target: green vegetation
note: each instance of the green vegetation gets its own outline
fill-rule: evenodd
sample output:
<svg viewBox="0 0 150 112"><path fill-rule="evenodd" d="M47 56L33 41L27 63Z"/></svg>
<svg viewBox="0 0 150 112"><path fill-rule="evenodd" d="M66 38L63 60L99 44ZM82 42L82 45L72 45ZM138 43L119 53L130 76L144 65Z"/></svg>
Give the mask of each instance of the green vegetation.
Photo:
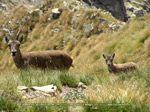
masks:
<svg viewBox="0 0 150 112"><path fill-rule="evenodd" d="M81 109L85 111L86 112L89 108L91 111L101 111L103 112L107 110L108 112L113 110L115 111L122 112L123 109L125 112L142 111L146 111L148 112L149 108L149 102L150 98L149 95L150 87L149 89L150 81L150 70L145 68L134 72L130 72L127 74L121 74L118 76L107 74L103 74L103 76L92 76L72 74L64 72L54 71L47 71L45 74L43 71L31 70L16 73L12 74L9 72L6 73L4 72L0 74L0 79L1 89L2 89L8 92L12 92L10 93L15 96L20 95L16 92L17 90L17 86L21 85L25 85L29 87L34 86L41 86L51 84L53 84L57 86L59 90L64 89L61 87L65 84L71 87L73 87L77 84L77 80L82 82L89 86L88 87L85 91L84 94L88 100L84 103L95 104L100 104L100 106L85 106ZM60 110L64 108L69 110L70 111L71 111L73 107L71 106L59 106L62 107L56 106L43 106L39 105L31 106L24 106L20 104L29 103L37 103L41 104L54 103L65 103L61 96L59 94L56 98L51 101L49 101L49 99L43 101L41 98L38 102L30 101L20 101L20 102L7 96L1 98L0 104L2 108L2 110L10 111L15 109L16 111L21 109L22 111L33 110L31 111L36 111L42 109L46 111L50 109L56 109ZM120 106L114 104L128 104L130 105L122 105ZM113 104L115 105L106 105L108 104ZM74 79L75 81L72 80ZM72 102L67 102L70 103Z"/></svg>
<svg viewBox="0 0 150 112"><path fill-rule="evenodd" d="M4 110L9 112L12 111L17 111L21 109L20 106L21 108L20 104L21 105L20 103L14 100L7 96L1 96L0 99L0 111L4 111Z"/></svg>
<svg viewBox="0 0 150 112"><path fill-rule="evenodd" d="M0 97L0 111L19 111L32 112L43 111L47 112L58 111L63 111L100 112L113 112L111 111L120 112L150 112L150 68L149 70L150 62L150 14L145 15L144 17L136 18L133 20L128 22L115 32L109 27L113 22L116 26L124 23L115 19L110 15L98 10L90 8L86 10L82 8L78 9L74 9L75 3L73 2L67 6L62 5L62 1L51 0L51 2L47 2L40 6L35 6L32 10L38 8L44 12L43 15L36 11L30 14L27 9L28 5L17 6L5 14L4 13L0 14L0 26L2 29L5 24L6 28L12 30L16 34L20 25L15 24L18 20L22 26L21 32L24 36L24 41L20 48L23 53L32 51L41 50L59 49L65 51L73 57L73 64L76 68L72 68L68 71L48 71L34 70L32 69L21 71L16 68L14 64L7 45L3 41L3 37L6 33L1 31L0 36L0 59L0 89L10 93L15 96L21 97L16 88L20 85L31 87L32 86L43 86L52 84L57 86L58 90L58 94L56 98L52 99L40 99L37 101L28 100L17 101L7 96ZM122 103L123 104L131 104L128 106L118 106L114 105L96 106L42 106L38 105L34 106L26 106L20 105L26 103L64 103L64 99L60 94L64 89L64 85L71 88L76 88L80 81L89 87L83 91L87 99L85 103L116 104ZM137 63L139 70L125 74L115 75L108 73L107 67L102 56L103 53L110 55L115 52L116 56L114 60L115 63L122 63L130 61ZM57 19L50 22L49 19L52 13L50 10L57 7L63 10L62 15ZM81 103L80 101L75 101L75 103ZM89 32L84 32L86 28ZM70 101L66 103L74 103ZM84 26L91 26L87 28Z"/></svg>

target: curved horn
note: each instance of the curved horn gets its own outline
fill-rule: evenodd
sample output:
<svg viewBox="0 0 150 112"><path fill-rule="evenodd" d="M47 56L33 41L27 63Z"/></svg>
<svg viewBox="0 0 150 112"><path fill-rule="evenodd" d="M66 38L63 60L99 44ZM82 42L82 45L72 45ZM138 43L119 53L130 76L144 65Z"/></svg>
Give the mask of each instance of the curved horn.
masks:
<svg viewBox="0 0 150 112"><path fill-rule="evenodd" d="M10 31L7 29L0 29L0 31L4 31L9 33L10 37L10 39L12 39L12 35Z"/></svg>
<svg viewBox="0 0 150 112"><path fill-rule="evenodd" d="M21 29L20 27L16 37L16 40L18 40Z"/></svg>

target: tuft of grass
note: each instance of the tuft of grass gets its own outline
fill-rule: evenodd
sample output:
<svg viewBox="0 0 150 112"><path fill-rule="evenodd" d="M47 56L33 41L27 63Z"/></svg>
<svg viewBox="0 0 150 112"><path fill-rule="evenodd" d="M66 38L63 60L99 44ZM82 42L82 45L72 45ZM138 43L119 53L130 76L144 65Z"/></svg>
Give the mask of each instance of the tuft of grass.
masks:
<svg viewBox="0 0 150 112"><path fill-rule="evenodd" d="M5 111L9 112L16 111L21 111L21 104L20 106L19 102L16 101L7 96L0 96L0 111Z"/></svg>
<svg viewBox="0 0 150 112"><path fill-rule="evenodd" d="M148 33L145 35L144 36L140 41L142 43L144 43L146 39L147 40L150 36L150 34Z"/></svg>
<svg viewBox="0 0 150 112"><path fill-rule="evenodd" d="M69 86L70 87L77 87L79 82L79 78L76 76L72 74L65 73L61 73L63 74L60 74L59 78L62 84L65 85Z"/></svg>
<svg viewBox="0 0 150 112"><path fill-rule="evenodd" d="M148 56L150 56L150 38L148 38L145 43L144 45L145 51Z"/></svg>
<svg viewBox="0 0 150 112"><path fill-rule="evenodd" d="M54 71L48 72L50 71L45 72L32 70L26 70L28 71L24 71L20 73L19 78L24 85L27 86L31 87L32 86L36 86L34 85L39 86L50 85L52 84L57 86L58 90L62 91L62 85L59 79L59 77L60 73L56 71Z"/></svg>
<svg viewBox="0 0 150 112"><path fill-rule="evenodd" d="M82 75L84 76L80 76L80 82L84 83L86 85L91 85L94 80L95 82L95 77L88 75Z"/></svg>

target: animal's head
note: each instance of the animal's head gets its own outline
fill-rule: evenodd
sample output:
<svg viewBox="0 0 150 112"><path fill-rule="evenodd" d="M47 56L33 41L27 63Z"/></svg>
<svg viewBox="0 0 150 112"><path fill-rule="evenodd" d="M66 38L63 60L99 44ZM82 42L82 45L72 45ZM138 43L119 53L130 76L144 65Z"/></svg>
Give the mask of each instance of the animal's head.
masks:
<svg viewBox="0 0 150 112"><path fill-rule="evenodd" d="M103 53L104 60L105 58L106 63L108 66L109 67L113 64L113 60L115 56L115 53L114 53L110 56L105 56Z"/></svg>
<svg viewBox="0 0 150 112"><path fill-rule="evenodd" d="M8 45L12 56L15 57L17 54L19 50L20 45L23 39L23 34L19 40L18 37L19 39L19 35L20 31L19 31L15 39L11 39L13 38L11 36L9 40L6 35L5 37L4 37L6 42L7 42Z"/></svg>

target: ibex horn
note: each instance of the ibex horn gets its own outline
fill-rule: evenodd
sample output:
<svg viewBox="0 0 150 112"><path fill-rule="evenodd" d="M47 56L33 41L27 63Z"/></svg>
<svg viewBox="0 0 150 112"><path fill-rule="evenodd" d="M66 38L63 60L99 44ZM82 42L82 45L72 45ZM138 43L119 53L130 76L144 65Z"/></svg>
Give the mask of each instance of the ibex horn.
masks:
<svg viewBox="0 0 150 112"><path fill-rule="evenodd" d="M18 40L21 29L20 27L16 37L16 40Z"/></svg>
<svg viewBox="0 0 150 112"><path fill-rule="evenodd" d="M11 32L7 29L0 29L0 31L4 31L9 33L10 37L11 40L12 38Z"/></svg>

